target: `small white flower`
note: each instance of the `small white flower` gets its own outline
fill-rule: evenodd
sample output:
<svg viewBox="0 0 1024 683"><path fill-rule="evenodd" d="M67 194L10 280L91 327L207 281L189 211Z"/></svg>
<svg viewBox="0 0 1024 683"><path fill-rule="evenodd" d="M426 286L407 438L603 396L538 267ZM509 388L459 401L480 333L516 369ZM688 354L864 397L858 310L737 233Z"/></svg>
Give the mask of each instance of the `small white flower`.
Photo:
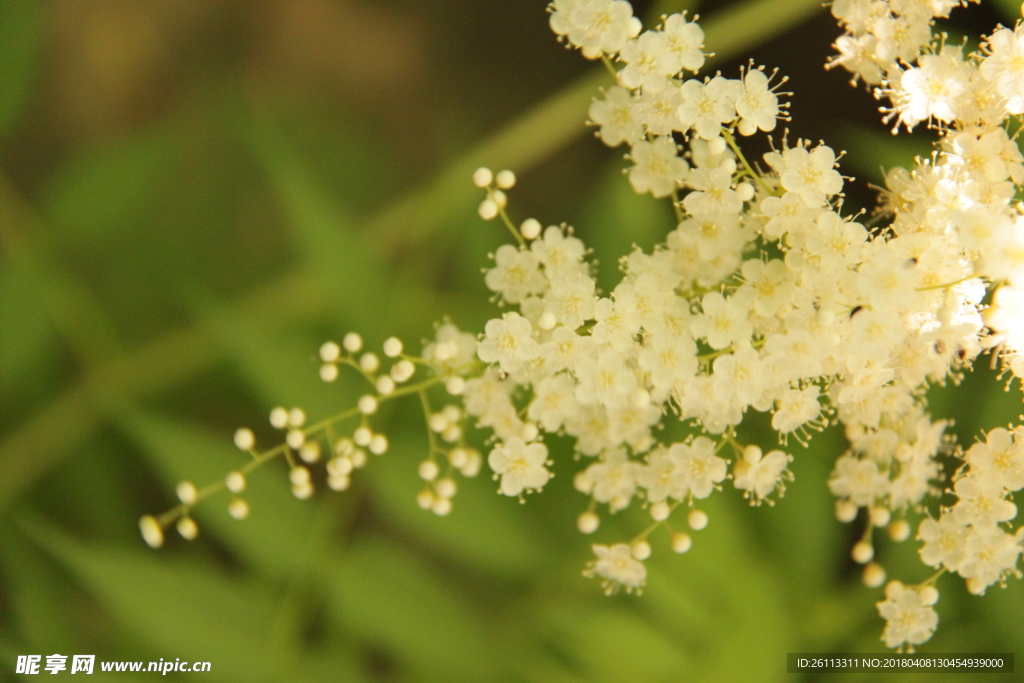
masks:
<svg viewBox="0 0 1024 683"><path fill-rule="evenodd" d="M488 457L488 463L492 470L501 477L500 492L507 496L518 496L525 492L540 490L548 481L552 475L545 467L548 455L547 447L541 442L526 443L522 438L513 437L494 447Z"/></svg>
<svg viewBox="0 0 1024 683"><path fill-rule="evenodd" d="M778 98L769 86L769 80L762 70L752 69L745 74L743 81L743 94L736 99L735 105L737 114L741 117L739 129L742 133L751 134L758 129L762 131L769 132L775 129L779 111Z"/></svg>
<svg viewBox="0 0 1024 683"><path fill-rule="evenodd" d="M699 137L708 140L718 137L724 124L731 122L736 118L735 101L743 94L743 86L740 81L716 76L706 83L693 79L683 82L682 89L683 104L679 107L678 114L681 123L688 128L693 128Z"/></svg>
<svg viewBox="0 0 1024 683"><path fill-rule="evenodd" d="M574 483L576 489L583 493L591 495L597 502L608 504L610 512L614 513L628 506L636 490L637 484L637 477L642 467L640 463L629 460L625 448L617 448L604 454L599 462L593 464L576 476Z"/></svg>
<svg viewBox="0 0 1024 683"><path fill-rule="evenodd" d="M696 22L687 22L684 14L676 13L665 18L663 26L663 32L671 49L676 55L682 68L695 73L703 66L705 59L703 49L704 32Z"/></svg>
<svg viewBox="0 0 1024 683"><path fill-rule="evenodd" d="M842 176L835 170L836 160L835 154L831 148L825 145L820 145L809 152L803 145L787 149L778 156L766 155L766 159L779 173L782 185L785 190L798 193L809 206L819 206L825 203L828 198L841 192L843 184Z"/></svg>
<svg viewBox="0 0 1024 683"><path fill-rule="evenodd" d="M514 372L523 370L526 364L539 356L539 346L532 336L532 326L529 320L514 312L507 312L499 319L492 319L485 325L485 338L479 342L477 351L479 358L486 363L498 363L505 372Z"/></svg>
<svg viewBox="0 0 1024 683"><path fill-rule="evenodd" d="M600 545L594 544L592 548L596 556L596 560L592 561L584 574L589 577L597 576L604 579L603 583L606 593L611 594L624 587L627 592L639 591L644 585L647 572L644 564L633 557L632 550L629 545L621 543L611 546Z"/></svg>
<svg viewBox="0 0 1024 683"><path fill-rule="evenodd" d="M495 268L488 270L485 279L488 288L500 294L504 300L510 303L520 303L529 295L543 292L547 283L540 270L537 258L531 251L505 244L499 247L495 253Z"/></svg>
<svg viewBox="0 0 1024 683"><path fill-rule="evenodd" d="M846 454L839 458L828 484L831 491L836 497L849 498L852 503L858 506L867 506L884 497L888 490L889 482L885 475L879 471L877 463L869 459L862 460L850 454Z"/></svg>
<svg viewBox="0 0 1024 683"><path fill-rule="evenodd" d="M924 605L918 590L903 586L900 582L893 581L886 587L886 600L876 604L879 614L887 621L882 637L887 647L893 648L905 645L915 645L927 641L933 634L938 622L938 615L930 605Z"/></svg>
<svg viewBox="0 0 1024 683"><path fill-rule="evenodd" d="M727 299L718 292L710 292L702 298L701 305L702 313L694 317L691 328L695 336L704 337L712 348L717 350L726 348L736 341L749 338L753 330L752 326L747 318L747 310L732 299Z"/></svg>
<svg viewBox="0 0 1024 683"><path fill-rule="evenodd" d="M657 83L659 78L673 75L679 72L681 68L679 57L672 49L667 37L659 31L646 31L634 40L627 41L620 51L619 59L627 64L618 74L620 84L630 89L646 87L648 83Z"/></svg>
<svg viewBox="0 0 1024 683"><path fill-rule="evenodd" d="M775 450L751 462L746 457L737 461L734 467L734 484L736 488L744 491L758 503L765 499L777 489L783 490L783 480L787 478L787 468L793 457L779 450Z"/></svg>
<svg viewBox="0 0 1024 683"><path fill-rule="evenodd" d="M639 21L633 16L631 4L624 0L554 0L550 6L553 11L550 18L550 26L555 33L566 37L571 44L581 49L583 55L589 59L598 59L603 53L615 54L624 46L627 40L638 35L641 27Z"/></svg>
<svg viewBox="0 0 1024 683"><path fill-rule="evenodd" d="M668 136L661 136L651 141L639 140L632 145L630 157L635 164L629 170L629 179L635 191L640 194L650 192L656 197L664 197L670 195L684 179L688 170L688 163L678 155L674 140Z"/></svg>
<svg viewBox="0 0 1024 683"><path fill-rule="evenodd" d="M643 136L642 122L638 108L638 101L627 89L620 86L612 86L604 94L604 99L597 99L590 105L588 113L591 121L599 126L599 136L606 145L616 147L624 142L632 144Z"/></svg>

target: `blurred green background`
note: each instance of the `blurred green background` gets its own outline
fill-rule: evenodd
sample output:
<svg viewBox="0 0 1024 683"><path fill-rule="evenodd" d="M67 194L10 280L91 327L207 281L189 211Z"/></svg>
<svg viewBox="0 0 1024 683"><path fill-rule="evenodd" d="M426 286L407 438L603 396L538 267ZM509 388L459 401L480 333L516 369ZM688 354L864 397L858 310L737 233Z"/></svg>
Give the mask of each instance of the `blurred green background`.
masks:
<svg viewBox="0 0 1024 683"><path fill-rule="evenodd" d="M876 590L865 589L847 555L860 529L835 522L825 479L844 442L836 429L796 452L795 479L779 506L751 509L731 490L710 498L711 523L684 557L657 536L644 596L607 598L580 573L591 552L573 524L585 501L570 489L574 465L563 448L552 484L524 505L497 495L487 475L462 484L451 516L442 520L415 507L416 467L427 444L416 402L389 406L381 422L394 447L357 475L352 490L300 502L291 497L283 464L263 468L250 481L251 518L241 523L227 517L225 495L199 507L200 538L190 544L171 534L159 553L143 546L137 517L169 508L177 481L213 482L244 461L230 443L235 427L252 424L264 446L275 437L264 416L272 405L303 405L314 420L352 405L361 389L352 377L327 386L317 379L316 351L321 341L358 329L373 347L393 333L416 345L446 315L465 329L478 330L493 312L479 270L504 238L502 227L479 220L470 172L480 164L517 171L512 214L571 224L597 252L605 286L615 278L613 263L634 243L650 248L673 226L666 206L633 196L621 173L621 151L604 149L583 127L587 104L606 77L599 68L558 46L541 2L314 0L0 0L0 678L13 680L17 654L96 654L100 660L190 659L212 661L211 681L766 681L799 679L785 672L786 652L882 652ZM717 67L731 74L750 57L791 76L793 134L847 148L843 169L878 183L880 169L927 150L927 134L892 139L878 121L877 103L822 66L838 29L816 0L750 0L743 2L636 2L639 15L699 8ZM978 600L949 578L940 582L940 630L924 652L1024 651L1024 588L1017 581ZM980 367L954 392L934 391L934 414L956 417L961 440L1017 417L1021 403ZM949 31L977 33L1018 15L1014 1L965 10ZM910 543L880 550L890 575L917 582L929 574ZM606 521L594 541L616 542L643 526L645 514L634 510ZM848 188L848 208L873 206L865 181ZM960 676L905 674L906 680L965 680Z"/></svg>

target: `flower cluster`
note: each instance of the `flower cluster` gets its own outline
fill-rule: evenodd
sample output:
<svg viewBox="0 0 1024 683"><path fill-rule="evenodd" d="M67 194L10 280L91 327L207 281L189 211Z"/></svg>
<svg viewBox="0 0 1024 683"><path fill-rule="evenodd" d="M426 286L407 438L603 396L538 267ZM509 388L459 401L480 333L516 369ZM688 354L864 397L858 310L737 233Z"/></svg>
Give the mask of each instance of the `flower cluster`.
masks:
<svg viewBox="0 0 1024 683"><path fill-rule="evenodd" d="M730 482L752 504L773 503L785 490L792 454L739 441L737 428L751 412L768 414L779 444L788 449L832 423L842 423L849 444L828 480L840 521L853 522L866 509L864 534L850 551L870 587L882 587L887 573L875 559L874 530L885 527L895 542L911 537L910 516L925 514L917 530L924 564L961 575L975 594L1017 572L1024 531L1008 526L1018 513L1011 494L1024 487L1024 427L999 428L963 453L949 432L951 421L930 417L924 391L935 383L956 382L982 352L994 351L1011 375L1024 378L1024 216L1013 200L1024 179L1024 162L1007 120L1024 110L1024 27L999 28L971 55L931 35L932 22L960 3L950 0L837 0L832 9L849 33L836 42L839 63L891 100L891 115L909 128L921 122L943 126L935 153L911 170L890 170L881 210L869 223L843 213L839 156L826 144L776 138L762 160L751 163L739 145L744 136L772 133L787 114L778 76L750 63L737 77L695 76L704 64L703 32L696 21L674 13L646 32L625 0L553 0L550 27L568 46L604 63L617 79L588 110L598 136L607 146L629 146L628 180L635 192L670 199L676 225L650 253L637 248L620 260L622 278L608 293L599 290L589 250L569 226L510 219L508 191L517 184L513 172L477 169L472 181L486 193L479 216L504 222L516 242L497 248L484 279L501 309L478 338L445 322L416 358L393 337L383 345L388 371L355 333L321 348L321 378L333 382L343 364L360 372L373 388L351 409L307 428L302 410L274 409L270 423L285 431L285 443L261 454L250 431L240 429L235 442L254 459L213 487L179 486L181 505L159 518L142 518L143 537L159 546L163 528L174 521L186 539L197 534L190 507L220 487L235 493L230 513L240 519L249 508L239 496L247 470L281 454L288 461L295 496L312 494L311 465L328 449L327 484L338 491L348 486L351 472L388 448L387 438L372 430L371 417L382 402L410 394L420 397L430 449L418 472L426 483L417 502L440 516L451 511L456 472L472 478L486 461L502 495L519 499L543 490L553 475L548 435L570 437L579 465L572 483L589 501L576 522L582 534L597 533L602 515L644 507L653 522L630 540L597 545L585 575L600 578L607 592L642 590L654 531L666 529L672 551L686 553L692 536L669 525L678 513L695 532L710 523L699 503ZM935 576L914 588L890 581L878 606L888 647L912 647L927 640L937 626ZM483 455L466 440L468 427L489 431ZM672 421L689 435L670 442L658 430ZM435 410L431 398L443 386L451 403ZM942 458L963 463L947 480Z"/></svg>
<svg viewBox="0 0 1024 683"><path fill-rule="evenodd" d="M944 293L937 320L952 334L963 363L983 349L994 349L1011 377L1023 377L1024 292L1024 217L1015 199L1024 181L1024 161L1015 137L1015 118L1024 111L1024 23L1012 28L1000 27L981 39L978 51L947 44L945 36L933 34L934 19L947 16L960 2L872 2L853 0L833 4L833 12L848 33L835 41L839 55L833 61L875 87L875 96L890 101L885 111L909 129L924 121L939 132L935 153L908 171L899 167L888 172L885 208L891 215L890 234L917 242L914 268L933 271L918 285L920 290ZM973 594L1018 572L1024 529L1009 526L1018 513L1011 494L1024 486L1024 448L1019 428L996 428L962 454L963 464L942 492L957 500L921 522L918 532L924 564L962 576ZM868 436L847 431L859 458L842 457L829 486L841 499L839 517L852 518L851 504L873 506L872 518L887 519L886 512L915 501L938 472L936 464L916 454L909 439L895 449L877 443L878 438L897 443L897 436L881 432ZM912 431L930 447L941 439L937 426L905 422L895 430ZM884 639L892 646L897 630L880 602L880 611L891 622ZM937 335L937 349L948 350L949 334ZM899 478L880 476L897 463ZM909 634L902 642L912 645L922 641ZM904 482L904 470L913 472ZM988 310L978 304L989 300Z"/></svg>

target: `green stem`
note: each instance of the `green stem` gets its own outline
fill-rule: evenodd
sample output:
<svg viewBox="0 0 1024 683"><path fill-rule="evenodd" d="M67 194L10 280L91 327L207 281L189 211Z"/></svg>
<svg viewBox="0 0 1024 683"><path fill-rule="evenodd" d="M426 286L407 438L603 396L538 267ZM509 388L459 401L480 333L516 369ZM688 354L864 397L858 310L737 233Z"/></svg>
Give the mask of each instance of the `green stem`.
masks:
<svg viewBox="0 0 1024 683"><path fill-rule="evenodd" d="M614 79L617 79L618 72L615 68L609 57L605 54L602 54L601 60L606 69Z"/></svg>
<svg viewBox="0 0 1024 683"><path fill-rule="evenodd" d="M225 489L227 484L223 478L199 489L195 501L190 504L180 504L155 517L162 527L166 527L178 519L189 514L190 510L208 497ZM414 384L403 386L390 394L377 396L378 404L413 394L419 394L423 402L425 414L429 416L429 404L426 398L427 389L444 381L444 377L436 376ZM244 475L282 455L290 459L291 448L284 442L260 454L251 450L253 458L237 470ZM315 423L301 430L307 438L323 431L331 430L336 423L358 416L360 412L356 406ZM436 450L435 437L427 425L431 441L431 455Z"/></svg>
<svg viewBox="0 0 1024 683"><path fill-rule="evenodd" d="M747 159L737 144L733 135L727 130L724 127L721 132L727 143L740 161L748 175L769 195L776 195L776 193L767 185L762 177L756 173Z"/></svg>
<svg viewBox="0 0 1024 683"><path fill-rule="evenodd" d="M504 223L518 243L520 247L525 248L526 244L525 240L522 235L513 223L507 213L504 207L498 204L499 211L499 215Z"/></svg>

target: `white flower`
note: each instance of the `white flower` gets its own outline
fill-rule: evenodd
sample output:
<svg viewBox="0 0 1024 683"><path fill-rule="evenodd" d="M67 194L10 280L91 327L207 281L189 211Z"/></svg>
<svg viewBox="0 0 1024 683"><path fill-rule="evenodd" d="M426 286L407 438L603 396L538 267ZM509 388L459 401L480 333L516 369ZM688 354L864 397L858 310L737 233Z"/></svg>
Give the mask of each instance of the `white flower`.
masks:
<svg viewBox="0 0 1024 683"><path fill-rule="evenodd" d="M687 22L685 16L679 13L675 13L665 18L663 27L663 31L670 48L676 55L682 68L696 73L703 66L705 59L702 49L704 37L704 32L696 22Z"/></svg>
<svg viewBox="0 0 1024 683"><path fill-rule="evenodd" d="M600 461L591 465L577 475L574 481L575 488L581 492L593 496L597 502L608 504L610 512L614 513L628 506L636 490L636 478L643 465L630 461L624 448L618 448L603 454Z"/></svg>
<svg viewBox="0 0 1024 683"><path fill-rule="evenodd" d="M579 272L583 267L581 263L586 250L582 242L577 238L566 234L559 226L549 226L545 230L541 239L534 240L531 245L531 250L543 265L549 279L553 279L560 274L571 276Z"/></svg>
<svg viewBox="0 0 1024 683"><path fill-rule="evenodd" d="M597 321L591 331L591 339L597 344L609 346L619 353L624 353L635 345L633 337L640 330L640 316L636 306L635 292L623 283L618 286L614 293L615 299L602 298L596 302L593 318Z"/></svg>
<svg viewBox="0 0 1024 683"><path fill-rule="evenodd" d="M787 192L780 197L769 196L763 199L760 206L763 216L768 219L762 229L765 235L772 239L779 239L788 233L791 233L800 240L804 234L813 229L815 221L822 211L820 207L810 207L798 192Z"/></svg>
<svg viewBox="0 0 1024 683"><path fill-rule="evenodd" d="M604 144L614 147L624 143L633 143L643 136L642 122L639 115L637 100L627 89L619 86L611 86L604 94L604 99L597 99L589 107L589 118L600 127L599 134Z"/></svg>
<svg viewBox="0 0 1024 683"><path fill-rule="evenodd" d="M846 454L838 459L833 473L828 483L831 492L837 497L848 498L856 506L869 506L886 495L889 486L889 482L885 475L879 471L877 463L869 459L859 459L852 455Z"/></svg>
<svg viewBox="0 0 1024 683"><path fill-rule="evenodd" d="M688 213L695 217L699 217L724 213L737 213L742 210L743 202L739 195L732 187L732 175L727 169L721 168L714 169L695 169L689 174L687 182L695 190L687 194L683 201L684 207Z"/></svg>
<svg viewBox="0 0 1024 683"><path fill-rule="evenodd" d="M952 123L957 117L959 100L966 92L970 79L970 73L962 58L959 47L946 45L940 54L922 56L918 61L919 66L903 72L894 88L893 98L901 120L909 129L922 121L934 119L946 123Z"/></svg>
<svg viewBox="0 0 1024 683"><path fill-rule="evenodd" d="M529 295L543 292L547 284L540 270L538 261L535 255L529 251L505 244L498 248L495 254L496 267L487 271L485 281L488 288L501 294L502 298L509 303L520 303Z"/></svg>
<svg viewBox="0 0 1024 683"><path fill-rule="evenodd" d="M755 403L764 392L768 379L767 368L760 358L758 351L752 348L748 340L741 340L735 343L733 353L720 356L713 361L713 378L716 394L727 400L737 400L747 405Z"/></svg>
<svg viewBox="0 0 1024 683"><path fill-rule="evenodd" d="M629 179L635 191L640 194L650 192L656 197L664 197L670 195L684 179L688 170L688 163L678 155L675 141L670 136L661 136L651 141L639 140L632 145L630 157L635 165L629 169Z"/></svg>
<svg viewBox="0 0 1024 683"><path fill-rule="evenodd" d="M575 329L581 326L584 322L593 318L597 301L595 294L595 281L582 271L571 275L563 275L552 278L549 292L545 297L545 311L554 315L556 321L571 329Z"/></svg>
<svg viewBox="0 0 1024 683"><path fill-rule="evenodd" d="M636 36L640 30L640 22L633 15L631 5L624 0L554 0L550 6L553 10L550 20L551 29L558 35L566 36L571 44L580 48L584 56L589 59L598 59L603 53L615 54L622 48L628 39Z"/></svg>
<svg viewBox="0 0 1024 683"><path fill-rule="evenodd" d="M627 64L618 74L620 84L630 89L646 87L648 83L657 83L659 78L673 75L679 72L681 68L679 57L672 49L666 36L658 31L645 31L635 40L627 41L620 51L619 59Z"/></svg>
<svg viewBox="0 0 1024 683"><path fill-rule="evenodd" d="M746 135L751 135L757 130L768 132L774 130L779 112L778 98L769 87L768 78L760 69L751 69L745 75L743 81L743 94L736 99L735 105L736 111L741 118L738 128L740 132Z"/></svg>
<svg viewBox="0 0 1024 683"><path fill-rule="evenodd" d="M657 136L670 135L681 126L678 116L678 108L682 102L681 89L666 77L649 78L643 91L635 101L634 115L643 123L649 133Z"/></svg>
<svg viewBox="0 0 1024 683"><path fill-rule="evenodd" d="M579 403L575 397L575 383L570 375L564 373L560 373L555 375L546 377L535 386L534 393L534 398L529 407L528 414L529 419L542 425L545 431L552 433L557 432L564 422L576 416L580 409Z"/></svg>
<svg viewBox="0 0 1024 683"><path fill-rule="evenodd" d="M963 560L967 531L963 525L954 520L951 514L945 513L937 520L926 518L920 523L917 538L925 542L919 551L922 560L926 565L937 568L942 566L951 571L956 571Z"/></svg>
<svg viewBox="0 0 1024 683"><path fill-rule="evenodd" d="M931 40L930 17L925 11L917 10L897 16L882 14L874 19L871 23L872 32L877 39L875 53L878 61L888 66L894 63L898 59L909 64L918 58L918 50Z"/></svg>
<svg viewBox="0 0 1024 683"><path fill-rule="evenodd" d="M479 342L477 353L480 359L487 363L497 362L505 372L514 372L523 370L526 364L538 357L540 352L539 345L531 336L532 326L529 320L514 312L507 312L499 319L492 319L485 325L485 338Z"/></svg>
<svg viewBox="0 0 1024 683"><path fill-rule="evenodd" d="M857 222L845 220L833 211L825 211L818 216L814 228L806 236L802 249L821 271L833 277L850 263L859 261L868 234L863 226Z"/></svg>
<svg viewBox="0 0 1024 683"><path fill-rule="evenodd" d="M734 484L736 488L745 491L746 495L752 496L755 502L759 503L770 495L777 488L781 491L783 487L782 481L786 479L788 463L792 461L792 456L775 449L762 457L748 459L745 457L738 460L734 466Z"/></svg>
<svg viewBox="0 0 1024 683"><path fill-rule="evenodd" d="M723 125L736 118L735 101L743 94L743 84L739 81L716 76L706 83L693 79L683 82L682 89L683 104L679 107L678 113L681 123L688 128L693 128L699 137L708 140L719 136Z"/></svg>
<svg viewBox="0 0 1024 683"><path fill-rule="evenodd" d="M814 384L801 389L789 389L778 398L775 403L775 410L772 420L772 427L781 433L786 433L794 431L804 424L817 418L821 410L819 399L819 388Z"/></svg>
<svg viewBox="0 0 1024 683"><path fill-rule="evenodd" d="M541 441L527 444L521 438L513 437L494 447L488 457L488 463L493 471L500 476L500 493L509 496L519 496L525 491L539 490L550 480L551 474L545 467L548 455L547 447Z"/></svg>
<svg viewBox="0 0 1024 683"><path fill-rule="evenodd" d="M782 185L785 190L798 193L810 206L819 206L825 203L828 198L841 192L843 184L842 176L835 170L836 158L832 148L822 144L810 151L803 145L787 149L780 154L770 153L765 155L765 159L779 174Z"/></svg>
<svg viewBox="0 0 1024 683"><path fill-rule="evenodd" d="M646 577L646 568L643 563L634 558L629 545L620 543L610 547L596 544L592 546L597 559L591 562L584 574L589 577L596 576L602 578L606 593L611 594L617 591L621 586L628 592L639 591L645 583Z"/></svg>
<svg viewBox="0 0 1024 683"><path fill-rule="evenodd" d="M543 360L543 370L547 373L554 373L564 369L574 369L578 360L584 355L584 350L591 346L589 337L581 337L573 329L558 325L553 331L550 340L541 346L540 356Z"/></svg>
<svg viewBox="0 0 1024 683"><path fill-rule="evenodd" d="M842 36L837 39L834 45L840 54L827 65L831 67L837 65L841 65L854 74L854 79L860 78L870 85L882 83L882 71L874 57L877 44L877 38L869 33L858 37L848 36Z"/></svg>
<svg viewBox="0 0 1024 683"><path fill-rule="evenodd" d="M649 456L647 466L640 472L638 480L647 491L648 501L657 502L669 497L680 501L688 495L698 498L707 498L716 484L725 478L727 471L726 461L715 456L715 443L702 435L689 444L681 443L674 444L667 449L663 448L656 449Z"/></svg>
<svg viewBox="0 0 1024 683"><path fill-rule="evenodd" d="M985 443L976 443L965 453L965 459L970 465L972 474L976 473L985 476L994 476L1000 483L1002 487L1010 491L1016 491L1024 487L1024 443L1018 442L1017 433L1012 433L1004 428L997 428L989 431Z"/></svg>
<svg viewBox="0 0 1024 683"><path fill-rule="evenodd" d="M880 615L887 621L882 637L887 647L894 648L906 644L911 646L927 641L933 634L938 622L938 615L930 605L924 605L919 592L912 588L906 587L894 580L886 588L886 600L876 604Z"/></svg>
<svg viewBox="0 0 1024 683"><path fill-rule="evenodd" d="M489 368L481 375L466 381L463 394L466 411L470 414L481 417L487 414L502 410L507 406L511 406L510 392L514 389L514 384L510 380L500 378L500 372L495 368Z"/></svg>
<svg viewBox="0 0 1024 683"><path fill-rule="evenodd" d="M648 334L644 345L638 356L638 366L648 374L648 381L650 385L659 396L666 397L670 392L687 379L695 375L699 366L696 356L697 346L689 336L673 337L663 333Z"/></svg>
<svg viewBox="0 0 1024 683"><path fill-rule="evenodd" d="M795 284L791 281L792 273L781 260L774 259L766 263L758 259L752 259L744 262L741 271L747 287L751 289L751 299L754 310L761 316L772 316L781 308L785 308L793 303L795 295Z"/></svg>
<svg viewBox="0 0 1024 683"><path fill-rule="evenodd" d="M1017 513L1017 506L1003 498L1004 492L1000 476L995 471L974 473L972 470L968 475L961 478L954 484L954 491L960 499L952 509L952 514L957 522L964 525L991 526L1014 518Z"/></svg>
<svg viewBox="0 0 1024 683"><path fill-rule="evenodd" d="M727 472L727 464L725 460L715 455L715 443L705 436L699 436L689 444L675 444L669 448L670 457L674 459L683 482L690 493L696 498L707 498L713 490L715 484L722 481L725 477Z"/></svg>
<svg viewBox="0 0 1024 683"><path fill-rule="evenodd" d="M1009 114L1024 114L1024 25L1018 23L1016 29L999 28L990 36L985 47L989 54L981 63L980 71L983 77L994 83L999 93L1007 98L1006 109Z"/></svg>
<svg viewBox="0 0 1024 683"><path fill-rule="evenodd" d="M579 381L575 391L576 398L584 405L598 404L617 407L625 404L638 384L636 374L625 362L624 357L610 349L601 352L596 358L592 356L580 359L576 365L575 373Z"/></svg>
<svg viewBox="0 0 1024 683"><path fill-rule="evenodd" d="M972 593L980 594L990 585L1000 580L1008 573L1015 569L1022 550L1019 539L994 526L973 529L969 532L964 548L964 558L958 568L958 573L968 580L968 588Z"/></svg>
<svg viewBox="0 0 1024 683"><path fill-rule="evenodd" d="M745 308L732 299L727 299L717 292L709 292L702 297L701 305L702 313L694 317L691 328L696 337L704 337L712 348L717 350L726 348L736 341L749 338L753 330L752 326L748 320Z"/></svg>

